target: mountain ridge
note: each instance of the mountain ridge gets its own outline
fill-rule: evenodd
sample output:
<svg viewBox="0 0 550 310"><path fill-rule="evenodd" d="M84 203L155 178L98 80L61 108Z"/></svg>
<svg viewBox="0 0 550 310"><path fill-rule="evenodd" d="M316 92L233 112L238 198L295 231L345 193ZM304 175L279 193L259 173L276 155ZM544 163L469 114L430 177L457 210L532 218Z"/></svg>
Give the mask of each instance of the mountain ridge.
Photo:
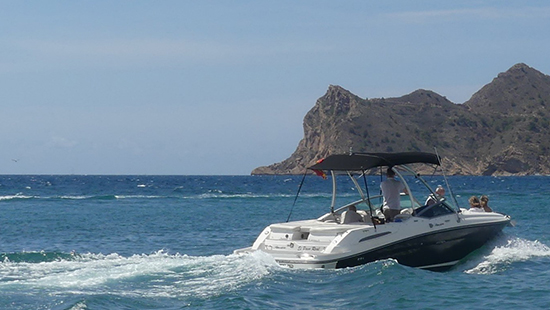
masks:
<svg viewBox="0 0 550 310"><path fill-rule="evenodd" d="M550 114L547 109L550 104L550 77L523 63L518 63L506 71L498 74L491 82L485 85L463 104L453 103L445 97L430 90L419 89L400 97L363 99L340 86L330 84L326 93L318 99L312 109L305 115L303 123L304 135L293 154L283 161L254 169L251 174L303 174L305 168L330 154L349 152L350 148L356 152L375 152L434 151L434 146L438 149L447 173L458 175L517 175L550 174L550 159L547 154L550 149Z"/></svg>

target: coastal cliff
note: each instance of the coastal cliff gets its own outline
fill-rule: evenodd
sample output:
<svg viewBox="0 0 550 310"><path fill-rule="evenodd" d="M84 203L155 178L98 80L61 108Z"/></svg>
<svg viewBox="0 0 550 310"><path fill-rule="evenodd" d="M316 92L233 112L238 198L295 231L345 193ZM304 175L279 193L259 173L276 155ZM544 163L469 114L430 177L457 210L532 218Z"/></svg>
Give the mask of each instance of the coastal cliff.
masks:
<svg viewBox="0 0 550 310"><path fill-rule="evenodd" d="M303 117L304 136L291 156L282 162L256 168L251 174L302 174L304 169L329 154L350 152L377 152L432 151L437 147L447 174L464 175L517 175L550 174L550 112L550 77L520 62L499 75L477 92L464 104L456 104L433 91L421 89L397 98L362 99L340 86L330 85L325 95L319 98L312 109Z"/></svg>

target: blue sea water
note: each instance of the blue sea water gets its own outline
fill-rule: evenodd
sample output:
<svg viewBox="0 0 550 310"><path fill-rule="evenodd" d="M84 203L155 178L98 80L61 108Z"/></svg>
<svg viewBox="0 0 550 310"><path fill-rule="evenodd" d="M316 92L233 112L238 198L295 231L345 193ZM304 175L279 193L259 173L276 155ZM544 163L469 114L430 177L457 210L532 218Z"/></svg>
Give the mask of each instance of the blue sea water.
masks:
<svg viewBox="0 0 550 310"><path fill-rule="evenodd" d="M327 212L330 204L330 182L313 176L306 178L302 194L292 207L301 176L32 176L2 175L0 182L0 309L363 309L367 308L380 309L550 309L550 248L549 225L550 177L450 177L449 181L461 207L466 207L468 196L486 194L490 196L490 206L496 211L510 214L517 223L515 227L506 227L499 237L472 254L449 272L437 273L403 266L392 260L383 260L352 268L335 270L296 270L278 266L270 256L259 252L241 256L232 254L234 249L250 246L264 227L273 222L284 222L292 208L292 220L314 218ZM368 183L371 191L376 192L379 178L369 176ZM340 186L345 195L352 195L353 185ZM434 185L444 183L440 176L428 180Z"/></svg>

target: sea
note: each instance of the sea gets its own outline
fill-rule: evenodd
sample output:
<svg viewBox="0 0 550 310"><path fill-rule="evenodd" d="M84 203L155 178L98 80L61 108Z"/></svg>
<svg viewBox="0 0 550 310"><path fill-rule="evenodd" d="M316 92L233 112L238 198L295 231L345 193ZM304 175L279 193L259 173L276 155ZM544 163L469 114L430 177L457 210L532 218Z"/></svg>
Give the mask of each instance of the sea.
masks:
<svg viewBox="0 0 550 310"><path fill-rule="evenodd" d="M488 195L493 211L510 214L516 226L506 227L498 237L470 255L448 272L432 272L404 266L391 259L372 262L358 267L333 270L297 270L277 265L273 258L262 252L240 255L233 254L233 250L250 246L265 226L275 222L315 218L330 210L331 182L316 176L307 176L297 197L303 176L177 176L65 175L0 175L0 309L348 309L550 309L550 176L496 177L450 176L446 181L440 176L427 178L429 184L449 186L459 206L465 208L470 195ZM338 201L355 198L356 193L353 183L343 183ZM370 176L365 180L371 195L379 191L380 177Z"/></svg>

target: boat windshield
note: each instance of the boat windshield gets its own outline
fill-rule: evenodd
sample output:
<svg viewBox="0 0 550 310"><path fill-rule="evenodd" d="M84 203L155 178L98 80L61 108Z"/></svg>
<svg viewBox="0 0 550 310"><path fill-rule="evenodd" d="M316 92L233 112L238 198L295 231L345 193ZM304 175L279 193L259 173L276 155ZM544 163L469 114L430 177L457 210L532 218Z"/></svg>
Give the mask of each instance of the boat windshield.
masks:
<svg viewBox="0 0 550 310"><path fill-rule="evenodd" d="M444 199L440 199L435 207L430 207L426 206L427 198L431 196L435 195L434 191L422 177L409 167L403 165L398 167L394 167L399 180L404 184L409 194L401 193L400 198L400 206L403 214L404 213L426 217L432 217L455 212L453 207ZM377 214L379 210L382 213L383 201L383 196L380 194L372 196L368 195L368 191L360 186L358 180L362 175L358 176L354 176L348 173L349 177L353 182L362 199L352 202L340 207L332 212L338 214L347 210L351 205L355 205L357 209L363 209L370 214ZM375 191L379 191L379 184L377 181ZM334 187L333 195L337 195ZM333 173L333 182L335 182L335 176ZM372 187L369 192L373 192Z"/></svg>

